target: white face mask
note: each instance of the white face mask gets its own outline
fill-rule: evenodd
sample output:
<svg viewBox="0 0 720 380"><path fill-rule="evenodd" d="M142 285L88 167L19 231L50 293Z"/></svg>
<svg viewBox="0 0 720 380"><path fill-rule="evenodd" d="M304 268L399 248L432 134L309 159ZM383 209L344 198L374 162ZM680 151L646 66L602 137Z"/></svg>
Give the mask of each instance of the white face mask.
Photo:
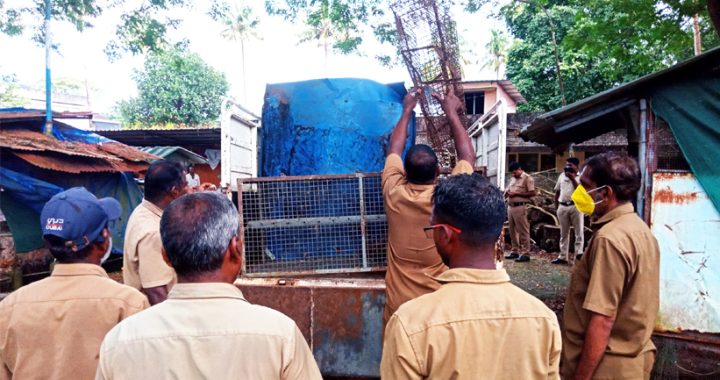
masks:
<svg viewBox="0 0 720 380"><path fill-rule="evenodd" d="M112 237L110 236L106 239L108 239L108 247L106 252L102 258L101 259L101 264L105 262L109 257L111 253L112 249Z"/></svg>

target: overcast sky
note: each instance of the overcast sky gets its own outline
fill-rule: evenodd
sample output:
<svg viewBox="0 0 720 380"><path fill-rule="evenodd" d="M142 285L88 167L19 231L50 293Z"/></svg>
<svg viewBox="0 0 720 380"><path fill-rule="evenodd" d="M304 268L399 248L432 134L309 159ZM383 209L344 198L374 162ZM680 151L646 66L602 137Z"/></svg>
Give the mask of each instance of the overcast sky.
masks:
<svg viewBox="0 0 720 380"><path fill-rule="evenodd" d="M390 46L383 48L368 35L362 48L364 56L331 54L325 69L323 49L314 42L298 45L299 35L305 29L301 23L294 25L266 14L261 0L246 1L261 19L258 33L263 39L249 42L245 46L248 99L243 102L242 88L241 57L239 44L228 41L221 37L222 26L205 14L206 9L203 1L197 1L201 6L173 11L172 16L182 20L180 27L171 33L172 40L189 39L191 51L198 53L207 63L225 74L231 86L231 94L258 114L261 109L266 84L331 77L351 77L366 78L385 83L403 81L410 84L406 68L402 65L392 68L382 67L374 58L376 54L389 53ZM87 80L91 88L90 100L94 112L109 112L118 100L134 96L137 90L132 79L133 69L142 68L143 57L126 54L119 60L110 63L103 50L109 40L113 39L120 15L120 9L108 11L93 22L95 26L82 33L78 32L69 23L55 22L52 27L54 40L59 46L59 52L52 55L52 72L54 78L71 78L82 81ZM31 41L29 34L11 38L0 33L0 74L15 74L21 84L34 85L44 82L44 49ZM466 14L458 8L453 11L465 47L481 55L490 35L489 30L493 28L503 28L502 22L477 14ZM492 79L496 75L489 70L481 70L477 64L464 67L466 79ZM19 0L10 0L5 4L11 6ZM467 54L471 60L483 58Z"/></svg>

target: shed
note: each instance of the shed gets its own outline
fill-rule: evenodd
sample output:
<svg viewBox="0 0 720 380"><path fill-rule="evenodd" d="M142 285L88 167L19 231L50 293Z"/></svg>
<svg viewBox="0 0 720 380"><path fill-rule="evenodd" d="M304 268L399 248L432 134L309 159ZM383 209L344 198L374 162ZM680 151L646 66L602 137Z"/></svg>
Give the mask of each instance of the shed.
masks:
<svg viewBox="0 0 720 380"><path fill-rule="evenodd" d="M522 139L547 145L558 153L573 143L582 143L608 132L622 130L627 139L627 152L638 160L642 175L642 187L635 202L637 213L648 223L659 243L661 252L660 305L654 337L659 349L655 371L666 378L718 374L717 359L720 355L720 219L720 173L714 155L720 151L720 48L716 48L679 64L542 115L520 132Z"/></svg>
<svg viewBox="0 0 720 380"><path fill-rule="evenodd" d="M40 225L39 214L43 206L54 194L74 186L83 186L99 197L111 196L119 200L123 208L123 213L119 221L110 226L113 234L113 249L122 252L125 226L130 214L142 199L142 193L133 179L134 174L146 170L150 162L158 157L87 131L77 129L55 119L71 117L65 113L54 113L53 136L48 136L42 133L45 121L44 111L16 108L0 110L0 159L2 163L0 170L0 206L12 233L17 252L27 252L43 247Z"/></svg>
<svg viewBox="0 0 720 380"><path fill-rule="evenodd" d="M122 129L95 131L100 135L166 158L177 161L195 164L195 170L203 182L212 183L219 187L222 167L220 162L221 142L221 128L199 128L161 129L157 128L139 129Z"/></svg>

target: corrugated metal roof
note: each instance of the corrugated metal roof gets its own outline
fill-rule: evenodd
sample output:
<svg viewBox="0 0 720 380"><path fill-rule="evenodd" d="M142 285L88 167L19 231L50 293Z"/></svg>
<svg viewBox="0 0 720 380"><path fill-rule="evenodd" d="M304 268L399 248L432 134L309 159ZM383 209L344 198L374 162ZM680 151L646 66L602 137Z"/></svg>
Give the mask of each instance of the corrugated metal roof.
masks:
<svg viewBox="0 0 720 380"><path fill-rule="evenodd" d="M79 156L107 160L121 161L123 159L108 153L103 153L98 151L92 145L61 141L37 132L27 130L15 129L2 129L0 132L0 147L8 148L12 150L29 151L49 151L72 156Z"/></svg>
<svg viewBox="0 0 720 380"><path fill-rule="evenodd" d="M219 147L221 143L221 128L184 128L182 129L153 129L131 130L127 129L119 130L99 130L94 132L100 135L125 144L138 147L153 146L196 146Z"/></svg>
<svg viewBox="0 0 720 380"><path fill-rule="evenodd" d="M203 157L189 150L179 146L156 146L152 147L141 147L140 150L163 158L168 158L172 156L178 156L182 157L182 161L191 163L196 164L207 164L207 160Z"/></svg>
<svg viewBox="0 0 720 380"><path fill-rule="evenodd" d="M160 158L153 155L117 142L108 142L95 144L61 141L38 132L25 129L17 128L17 122L14 128L0 128L0 149L6 149L16 156L33 165L46 169L70 173L93 172L136 172L145 170L151 161Z"/></svg>
<svg viewBox="0 0 720 380"><path fill-rule="evenodd" d="M532 141L544 144L558 150L563 149L570 143L578 143L603 134L623 126L628 119L628 108L637 107L638 99L649 96L652 87L665 82L676 80L684 75L697 75L701 73L714 72L720 69L720 48L715 48L695 57L660 71L645 76L620 86L605 91L566 106L541 115L531 124L522 129L520 136L527 141Z"/></svg>

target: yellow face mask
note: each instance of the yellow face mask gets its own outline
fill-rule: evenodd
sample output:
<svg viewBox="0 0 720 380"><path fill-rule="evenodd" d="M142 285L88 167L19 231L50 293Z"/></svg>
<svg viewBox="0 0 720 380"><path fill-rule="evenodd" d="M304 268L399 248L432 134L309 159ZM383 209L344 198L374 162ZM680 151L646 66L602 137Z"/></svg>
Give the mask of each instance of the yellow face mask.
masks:
<svg viewBox="0 0 720 380"><path fill-rule="evenodd" d="M595 205L602 202L602 200L597 202L591 197L589 193L594 192L607 186L605 185L599 187L589 191L586 190L583 185L579 184L571 196L571 200L572 199L577 209L581 212L588 215L592 215L595 209Z"/></svg>

